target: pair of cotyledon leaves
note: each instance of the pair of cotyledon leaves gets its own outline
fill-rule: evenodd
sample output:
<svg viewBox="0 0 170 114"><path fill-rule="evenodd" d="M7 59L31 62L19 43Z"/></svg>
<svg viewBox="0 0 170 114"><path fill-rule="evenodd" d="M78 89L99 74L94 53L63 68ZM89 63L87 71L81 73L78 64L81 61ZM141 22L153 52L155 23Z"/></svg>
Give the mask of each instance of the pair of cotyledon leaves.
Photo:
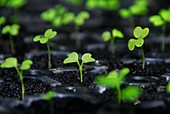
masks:
<svg viewBox="0 0 170 114"><path fill-rule="evenodd" d="M138 26L134 29L133 34L136 39L130 39L128 43L128 46L129 50L132 50L130 51L134 50L135 46L137 47L141 47L144 43L144 39L149 33L149 28L145 28L143 29L139 26Z"/></svg>
<svg viewBox="0 0 170 114"><path fill-rule="evenodd" d="M161 26L165 24L166 22L170 22L170 17L169 19L170 15L170 9L167 10L163 9L159 11L159 15L154 15L149 18L149 20L152 24L153 23L154 26Z"/></svg>
<svg viewBox="0 0 170 114"><path fill-rule="evenodd" d="M122 32L117 29L113 29L111 34L109 31L107 31L103 32L102 35L103 40L106 42L112 39L113 38L117 37L118 38L124 38L124 36Z"/></svg>
<svg viewBox="0 0 170 114"><path fill-rule="evenodd" d="M48 41L56 36L57 32L52 30L53 29L47 29L44 34L43 36L39 35L38 35L35 37L34 37L33 41L36 42L38 41L42 44L44 44L48 42Z"/></svg>
<svg viewBox="0 0 170 114"><path fill-rule="evenodd" d="M2 30L2 34L10 34L12 36L17 36L19 33L20 26L18 24L14 24L10 26L10 25L5 26Z"/></svg>
<svg viewBox="0 0 170 114"><path fill-rule="evenodd" d="M118 72L116 71L112 71L108 74L103 76L98 76L96 79L96 83L97 83L106 87L114 89L115 87L116 89L118 85L119 86L124 82L125 78L125 76L129 73L129 69L128 68L124 68ZM122 100L132 101L136 99L140 96L142 92L141 88L134 86L129 86L125 88L122 91Z"/></svg>
<svg viewBox="0 0 170 114"><path fill-rule="evenodd" d="M75 62L79 63L79 61L78 54L75 52L70 53L68 56L69 57L65 59L63 63L65 64L70 63L74 63ZM89 53L87 53L83 54L83 56L81 58L82 62L85 63L93 62L96 60L90 56L93 56Z"/></svg>
<svg viewBox="0 0 170 114"><path fill-rule="evenodd" d="M1 65L1 68L17 68L18 67L18 63L16 58L14 57L10 57L6 59L5 60ZM30 69L30 68L33 63L31 60L24 60L21 65L20 68L20 70L26 70Z"/></svg>

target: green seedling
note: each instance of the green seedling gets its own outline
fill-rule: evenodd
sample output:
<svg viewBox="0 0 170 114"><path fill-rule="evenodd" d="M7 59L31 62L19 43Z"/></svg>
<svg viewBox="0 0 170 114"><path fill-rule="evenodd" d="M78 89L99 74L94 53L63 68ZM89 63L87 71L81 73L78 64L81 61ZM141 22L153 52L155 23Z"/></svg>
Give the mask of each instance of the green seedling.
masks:
<svg viewBox="0 0 170 114"><path fill-rule="evenodd" d="M161 50L164 51L165 49L165 44L166 30L166 23L170 22L170 17L169 19L170 15L170 9L167 10L163 9L159 11L159 15L154 15L149 18L149 21L156 27L161 26L162 28L163 35Z"/></svg>
<svg viewBox="0 0 170 114"><path fill-rule="evenodd" d="M13 55L15 52L14 44L13 40L13 36L17 36L19 33L20 26L17 24L12 24L14 25L9 26L11 25L6 25L2 30L2 34L9 34L10 39L11 51Z"/></svg>
<svg viewBox="0 0 170 114"><path fill-rule="evenodd" d="M83 0L64 0L64 1L73 5L81 5L83 2Z"/></svg>
<svg viewBox="0 0 170 114"><path fill-rule="evenodd" d="M0 26L6 22L6 18L3 16L1 16L0 19Z"/></svg>
<svg viewBox="0 0 170 114"><path fill-rule="evenodd" d="M114 45L115 39L116 38L124 38L124 36L122 32L117 29L114 29L113 28L112 33L108 31L103 32L101 36L102 36L103 40L106 42L110 41L112 48L112 52L114 55L115 49Z"/></svg>
<svg viewBox="0 0 170 114"><path fill-rule="evenodd" d="M135 45L137 47L142 47L144 43L144 39L149 33L149 28L145 28L143 29L139 26L138 26L134 29L133 34L136 39L133 39L133 38L129 40L128 45L129 50L132 51L135 49ZM143 47L142 49L142 69L146 68L145 67L145 57Z"/></svg>
<svg viewBox="0 0 170 114"><path fill-rule="evenodd" d="M53 29L47 29L44 34L42 37L42 35L38 35L34 37L33 41L35 42L39 42L38 41L42 44L46 44L48 52L48 67L50 70L51 66L51 53L50 49L49 40L53 38L57 35L57 32L52 30Z"/></svg>
<svg viewBox="0 0 170 114"><path fill-rule="evenodd" d="M24 99L25 89L23 79L23 75L22 71L25 70L29 70L31 66L33 63L31 60L24 60L21 65L22 66L18 67L18 62L16 58L14 57L10 57L6 59L5 60L0 66L2 68L15 68L18 74L21 84L22 97L22 101Z"/></svg>
<svg viewBox="0 0 170 114"><path fill-rule="evenodd" d="M55 114L54 111L54 107L52 102L53 96L54 98L55 92L54 91L50 91L41 95L41 98L49 102L50 108L50 114Z"/></svg>
<svg viewBox="0 0 170 114"><path fill-rule="evenodd" d="M78 54L75 52L73 52L69 54L68 57L69 58L67 58L62 62L65 64L71 63L75 63L76 62L77 63L79 67L80 77L80 81L83 82L83 73L82 75L83 69L83 65L86 63L93 62L96 60L90 56L93 56L89 53L82 54L84 55L81 57L82 63L81 61L81 65L79 61Z"/></svg>
<svg viewBox="0 0 170 114"><path fill-rule="evenodd" d="M147 14L148 10L147 5L145 2L136 2L135 4L126 9L126 8L121 9L119 12L120 16L123 18L128 19L126 18L130 19L130 22L131 24L133 28L135 24L134 23L134 16L137 15L143 15Z"/></svg>
<svg viewBox="0 0 170 114"><path fill-rule="evenodd" d="M118 72L119 71L112 71L110 72L106 75L98 76L95 81L98 84L106 87L110 89L116 89L117 91L117 100L118 104L121 104L121 101L127 101L131 102L135 100L140 97L140 96L142 93L142 89L140 87L134 86L128 86L122 90L121 91L121 86L124 81L125 81L125 77L129 72L130 70L127 68L123 68L123 69Z"/></svg>
<svg viewBox="0 0 170 114"><path fill-rule="evenodd" d="M17 9L18 8L22 7L26 2L26 0L0 0L0 6L4 6Z"/></svg>
<svg viewBox="0 0 170 114"><path fill-rule="evenodd" d="M77 34L76 44L77 48L80 48L81 43L80 40L79 34L78 34L80 30L79 29L80 26L84 24L86 20L90 18L90 14L89 13L85 11L82 11L78 13L77 16L75 16L73 21L75 25L75 30Z"/></svg>

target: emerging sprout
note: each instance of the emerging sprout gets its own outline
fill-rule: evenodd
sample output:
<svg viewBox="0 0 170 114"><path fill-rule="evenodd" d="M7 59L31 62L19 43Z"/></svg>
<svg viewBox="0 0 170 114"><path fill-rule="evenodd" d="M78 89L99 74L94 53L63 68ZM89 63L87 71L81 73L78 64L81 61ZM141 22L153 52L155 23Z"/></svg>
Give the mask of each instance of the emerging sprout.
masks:
<svg viewBox="0 0 170 114"><path fill-rule="evenodd" d="M170 22L170 17L169 19L170 15L170 9L167 10L163 9L159 11L159 15L154 15L149 18L149 20L155 27L162 26L163 37L161 38L163 38L162 41L162 45L161 48L163 52L165 49L165 43L166 29L166 23L169 22Z"/></svg>
<svg viewBox="0 0 170 114"><path fill-rule="evenodd" d="M128 43L128 47L130 51L133 51L136 45L136 47L141 47L143 46L144 42L144 38L149 34L149 28L145 28L143 29L139 26L138 26L134 29L133 34L136 39L130 39ZM145 60L144 51L142 47L142 70L143 69L145 68Z"/></svg>
<svg viewBox="0 0 170 114"><path fill-rule="evenodd" d="M11 25L6 25L2 30L2 34L9 34L10 40L11 50L13 55L15 52L14 43L13 42L13 38L11 37L16 36L20 33L19 32L20 26L17 24L12 24L14 25L9 26Z"/></svg>
<svg viewBox="0 0 170 114"><path fill-rule="evenodd" d="M102 33L102 37L105 42L110 41L112 48L112 52L114 55L115 49L114 48L114 44L115 38L124 38L124 36L122 32L117 29L113 29L111 34L109 31L106 31Z"/></svg>
<svg viewBox="0 0 170 114"><path fill-rule="evenodd" d="M6 18L3 16L1 16L0 19L0 25L4 24L6 22Z"/></svg>
<svg viewBox="0 0 170 114"><path fill-rule="evenodd" d="M1 0L0 2L0 6L5 6L17 9L23 6L26 2L26 0Z"/></svg>
<svg viewBox="0 0 170 114"><path fill-rule="evenodd" d="M29 70L31 66L33 63L31 60L24 60L21 65L22 66L18 67L18 63L16 58L14 57L10 57L6 59L5 60L1 65L1 68L15 68L19 76L19 78L21 82L22 96L22 101L24 99L25 89L23 79L23 75L22 71L25 70Z"/></svg>
<svg viewBox="0 0 170 114"><path fill-rule="evenodd" d="M129 86L125 88L122 91L121 89L121 85L124 81L125 80L125 76L129 73L129 69L128 68L124 68L118 72L116 71L112 71L110 72L106 75L102 76L98 76L95 81L96 81L97 84L104 86L111 89L116 89L117 91L117 100L119 105L121 102L122 101L127 101L131 102L135 100L141 95L142 91L143 90L139 87L135 86Z"/></svg>
<svg viewBox="0 0 170 114"><path fill-rule="evenodd" d="M90 56L93 56L89 53L82 54L84 55L81 57L82 63L81 61L81 65L79 61L78 54L75 52L73 52L68 55L68 58L65 59L63 63L65 64L69 63L73 63L76 62L77 63L79 67L80 77L80 81L83 82L83 77L82 73L83 69L83 65L86 63L93 62L96 60Z"/></svg>
<svg viewBox="0 0 170 114"><path fill-rule="evenodd" d="M54 111L54 107L52 101L53 96L54 98L55 92L53 91L48 91L48 92L41 95L41 98L49 102L50 106L50 114L55 114Z"/></svg>
<svg viewBox="0 0 170 114"><path fill-rule="evenodd" d="M42 44L46 44L47 45L48 55L48 67L50 70L51 66L51 54L50 49L49 40L53 38L57 35L57 32L52 30L53 29L47 29L44 34L43 36L39 35L35 36L37 37L34 37L33 41L35 42L39 42L38 41Z"/></svg>

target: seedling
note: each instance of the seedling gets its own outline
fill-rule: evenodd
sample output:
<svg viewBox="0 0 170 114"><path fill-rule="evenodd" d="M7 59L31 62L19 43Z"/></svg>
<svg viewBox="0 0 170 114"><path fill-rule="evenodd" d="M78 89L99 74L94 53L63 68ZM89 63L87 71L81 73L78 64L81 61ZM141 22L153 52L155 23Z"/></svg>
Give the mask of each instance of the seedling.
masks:
<svg viewBox="0 0 170 114"><path fill-rule="evenodd" d="M113 55L115 52L114 41L115 43L115 38L124 38L124 36L122 32L117 29L113 29L111 34L109 31L107 31L103 32L102 35L103 40L106 42L110 41L112 47L112 51Z"/></svg>
<svg viewBox="0 0 170 114"><path fill-rule="evenodd" d="M6 18L3 16L1 16L0 19L0 26L6 22Z"/></svg>
<svg viewBox="0 0 170 114"><path fill-rule="evenodd" d="M54 107L52 102L53 96L54 98L55 92L54 91L50 91L41 95L41 98L49 102L50 108L50 114L55 114L54 111Z"/></svg>
<svg viewBox="0 0 170 114"><path fill-rule="evenodd" d="M95 81L98 84L106 87L110 89L116 89L117 91L117 100L118 104L121 104L121 101L127 101L131 102L135 100L140 97L140 96L142 93L142 89L140 87L134 86L128 86L122 90L121 89L122 82L123 84L125 80L125 76L129 73L130 70L127 68L123 68L123 69L118 72L119 71L112 71L110 72L106 75L98 76Z"/></svg>
<svg viewBox="0 0 170 114"><path fill-rule="evenodd" d="M81 5L83 2L83 0L65 0L65 2L67 2L73 5Z"/></svg>
<svg viewBox="0 0 170 114"><path fill-rule="evenodd" d="M6 60L2 63L0 67L3 68L15 68L18 74L21 84L22 97L22 101L24 99L25 89L23 79L23 75L22 71L25 70L29 70L31 66L33 63L31 60L24 60L21 65L22 66L18 67L18 62L16 58L14 57L10 57L6 59L4 59Z"/></svg>
<svg viewBox="0 0 170 114"><path fill-rule="evenodd" d="M84 24L86 20L90 18L90 14L89 13L85 11L82 11L78 13L77 16L74 17L74 21L73 21L75 25L75 30L77 34L76 44L77 48L80 48L81 44L79 34L78 35L79 31L79 27Z"/></svg>
<svg viewBox="0 0 170 114"><path fill-rule="evenodd" d="M1 0L0 2L0 6L5 6L17 9L18 8L19 8L25 4L26 2L26 0Z"/></svg>
<svg viewBox="0 0 170 114"><path fill-rule="evenodd" d="M133 39L133 38L129 40L128 45L129 50L132 51L135 49L135 45L137 47L142 47L144 43L144 39L149 33L149 28L145 28L143 29L139 26L138 26L134 29L133 34L136 39ZM145 57L143 47L142 49L142 69L146 68L145 67Z"/></svg>
<svg viewBox="0 0 170 114"><path fill-rule="evenodd" d="M90 56L93 56L89 53L82 54L84 55L81 57L82 63L81 61L81 65L78 57L78 54L75 52L73 52L68 55L68 58L65 59L63 63L65 64L69 63L73 63L76 62L77 63L79 67L80 77L80 81L83 82L83 74L82 76L83 69L83 65L86 63L93 62L96 60Z"/></svg>
<svg viewBox="0 0 170 114"><path fill-rule="evenodd" d="M162 28L163 35L161 50L164 51L165 49L165 43L166 29L166 23L169 22L170 22L170 17L169 19L170 13L170 9L167 10L163 9L159 11L159 15L154 15L149 18L149 21L156 27L161 26Z"/></svg>
<svg viewBox="0 0 170 114"><path fill-rule="evenodd" d="M2 30L2 34L9 34L10 39L11 51L13 55L15 52L14 44L13 40L13 36L17 36L19 33L20 26L17 24L12 24L14 25L9 26L11 25L6 25Z"/></svg>
<svg viewBox="0 0 170 114"><path fill-rule="evenodd" d="M49 40L53 38L57 35L57 32L52 30L53 29L47 29L44 34L42 37L42 35L38 35L34 37L33 41L35 42L39 42L38 41L42 44L46 44L47 45L48 55L48 67L50 70L51 66L51 53L50 49Z"/></svg>

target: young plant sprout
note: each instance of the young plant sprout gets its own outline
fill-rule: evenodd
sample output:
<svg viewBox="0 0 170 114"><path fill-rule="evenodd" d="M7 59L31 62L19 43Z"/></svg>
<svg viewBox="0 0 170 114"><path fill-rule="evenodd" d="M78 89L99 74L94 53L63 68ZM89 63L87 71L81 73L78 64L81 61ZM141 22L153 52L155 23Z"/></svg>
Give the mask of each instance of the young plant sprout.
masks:
<svg viewBox="0 0 170 114"><path fill-rule="evenodd" d="M50 106L50 114L55 114L54 111L54 107L52 103L52 98L54 97L55 93L54 91L48 91L48 92L41 95L41 98L49 102Z"/></svg>
<svg viewBox="0 0 170 114"><path fill-rule="evenodd" d="M102 33L102 37L105 42L110 41L112 48L112 52L114 55L115 49L114 45L115 39L116 38L124 38L124 36L122 32L117 29L113 29L111 34L109 31L106 31Z"/></svg>
<svg viewBox="0 0 170 114"><path fill-rule="evenodd" d="M6 18L3 16L1 16L0 19L0 26L6 22Z"/></svg>
<svg viewBox="0 0 170 114"><path fill-rule="evenodd" d="M121 104L121 101L127 101L131 102L135 100L140 97L140 96L142 93L142 89L140 87L134 86L128 86L122 90L121 91L121 86L122 84L125 80L125 76L129 73L129 69L128 68L124 68L122 69L118 72L116 71L112 71L107 74L108 75L98 76L95 81L95 82L100 85L104 86L111 89L116 89L117 91L117 100L118 104Z"/></svg>
<svg viewBox="0 0 170 114"><path fill-rule="evenodd" d="M149 33L149 28L145 28L143 29L139 26L138 26L134 29L133 34L136 39L133 39L133 38L128 41L128 47L130 51L133 51L135 49L135 45L137 47L142 47L144 43L144 39ZM145 67L145 57L143 47L142 49L142 69L146 68Z"/></svg>
<svg viewBox="0 0 170 114"><path fill-rule="evenodd" d="M17 36L19 33L20 26L17 24L12 24L14 25L9 26L11 25L6 25L2 30L2 34L9 34L10 39L11 51L13 55L15 52L14 44L13 39L12 37L15 36Z"/></svg>
<svg viewBox="0 0 170 114"><path fill-rule="evenodd" d="M90 14L89 13L85 11L80 11L82 12L79 12L77 16L74 17L74 21L73 21L75 25L75 30L77 34L76 44L77 48L80 48L81 42L80 43L80 38L78 32L79 34L79 27L84 24L86 20L90 18Z"/></svg>
<svg viewBox="0 0 170 114"><path fill-rule="evenodd" d="M83 82L83 73L82 75L83 69L83 65L86 63L93 62L96 60L90 56L93 56L89 53L82 54L84 55L81 57L82 63L81 61L81 65L79 61L78 54L75 52L73 52L68 55L68 58L65 59L63 63L65 64L69 63L73 63L76 62L77 63L79 67L80 77L80 81Z"/></svg>
<svg viewBox="0 0 170 114"><path fill-rule="evenodd" d="M21 84L22 97L22 101L24 99L25 89L23 79L23 75L22 71L25 70L29 70L31 66L33 63L31 60L24 60L21 65L22 66L18 67L18 62L16 58L14 57L10 57L6 59L4 59L6 60L2 63L0 67L3 68L15 68L18 74Z"/></svg>
<svg viewBox="0 0 170 114"><path fill-rule="evenodd" d="M64 2L71 3L69 4L76 5L81 5L83 2L83 0L64 0Z"/></svg>
<svg viewBox="0 0 170 114"><path fill-rule="evenodd" d="M155 27L162 26L163 38L162 36L163 40L162 38L162 43L161 50L164 51L165 49L165 43L166 29L166 23L170 22L170 17L169 19L170 15L170 9L167 10L163 9L159 11L159 15L154 15L149 18L149 20Z"/></svg>
<svg viewBox="0 0 170 114"><path fill-rule="evenodd" d="M53 29L47 29L44 34L42 37L42 35L38 35L34 37L33 41L35 42L39 42L38 41L42 44L46 44L48 52L48 67L50 70L51 66L51 53L50 49L49 40L53 38L57 35L57 32L52 30Z"/></svg>

